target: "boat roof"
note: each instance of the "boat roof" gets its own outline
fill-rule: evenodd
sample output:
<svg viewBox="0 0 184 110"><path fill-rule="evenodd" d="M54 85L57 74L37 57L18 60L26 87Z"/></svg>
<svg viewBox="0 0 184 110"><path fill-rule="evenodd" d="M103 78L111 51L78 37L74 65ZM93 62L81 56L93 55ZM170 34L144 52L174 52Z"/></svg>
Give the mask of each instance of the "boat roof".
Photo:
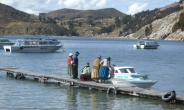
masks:
<svg viewBox="0 0 184 110"><path fill-rule="evenodd" d="M140 40L137 42L157 42L154 40Z"/></svg>
<svg viewBox="0 0 184 110"><path fill-rule="evenodd" d="M51 38L26 38L22 39L17 39L17 41L59 41L57 39Z"/></svg>
<svg viewBox="0 0 184 110"><path fill-rule="evenodd" d="M10 40L7 38L0 38L0 40Z"/></svg>
<svg viewBox="0 0 184 110"><path fill-rule="evenodd" d="M10 43L10 40L6 38L0 38L0 42L5 42L9 41Z"/></svg>
<svg viewBox="0 0 184 110"><path fill-rule="evenodd" d="M133 67L129 66L116 66L113 68L119 69L123 69L124 67L124 69L128 68L132 68L135 69Z"/></svg>

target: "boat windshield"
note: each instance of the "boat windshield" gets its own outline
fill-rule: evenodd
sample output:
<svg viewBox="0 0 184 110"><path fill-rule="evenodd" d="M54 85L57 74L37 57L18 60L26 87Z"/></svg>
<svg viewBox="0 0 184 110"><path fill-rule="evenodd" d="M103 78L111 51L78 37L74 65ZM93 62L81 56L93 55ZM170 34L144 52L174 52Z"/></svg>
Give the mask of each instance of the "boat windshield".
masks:
<svg viewBox="0 0 184 110"><path fill-rule="evenodd" d="M121 73L136 73L134 69L132 68L122 68L124 69L120 69Z"/></svg>
<svg viewBox="0 0 184 110"><path fill-rule="evenodd" d="M138 41L137 44L143 45L144 43L144 41Z"/></svg>
<svg viewBox="0 0 184 110"><path fill-rule="evenodd" d="M155 41L149 40L151 41L145 41L145 43L156 44L158 43Z"/></svg>
<svg viewBox="0 0 184 110"><path fill-rule="evenodd" d="M21 42L17 42L13 45L16 46L21 46Z"/></svg>

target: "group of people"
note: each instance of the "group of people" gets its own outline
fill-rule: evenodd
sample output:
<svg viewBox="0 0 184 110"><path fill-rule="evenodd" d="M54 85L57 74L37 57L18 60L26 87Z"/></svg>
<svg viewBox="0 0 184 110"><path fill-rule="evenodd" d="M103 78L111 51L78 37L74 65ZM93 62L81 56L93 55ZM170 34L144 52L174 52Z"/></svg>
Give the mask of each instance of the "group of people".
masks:
<svg viewBox="0 0 184 110"><path fill-rule="evenodd" d="M97 82L100 80L100 81L104 81L104 84L107 79L108 79L109 71L112 68L110 62L111 58L109 57L105 59L101 60L101 55L99 55L94 61L93 63L92 72L90 72L90 67L89 63L86 63L86 64L82 70L81 74L80 75L80 79L78 80L83 81L88 81L95 80L93 81ZM69 53L68 60L67 58L68 68L68 72L67 70L68 75L74 79L78 79L78 58L79 52L77 52L79 51L75 52L75 54L74 58L72 53Z"/></svg>
<svg viewBox="0 0 184 110"><path fill-rule="evenodd" d="M101 84L102 80L105 84L105 82L108 78L109 74L109 70L113 70L112 69L110 62L111 58L109 57L105 59L101 60L101 56L100 55L94 60L93 65L93 67L91 75L91 79L92 79L96 82L100 81Z"/></svg>

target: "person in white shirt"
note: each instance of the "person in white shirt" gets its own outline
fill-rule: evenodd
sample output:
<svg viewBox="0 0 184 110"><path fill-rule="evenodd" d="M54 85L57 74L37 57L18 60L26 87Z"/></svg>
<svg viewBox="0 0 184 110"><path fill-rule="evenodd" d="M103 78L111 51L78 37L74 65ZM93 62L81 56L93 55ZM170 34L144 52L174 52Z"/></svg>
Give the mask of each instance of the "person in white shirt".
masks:
<svg viewBox="0 0 184 110"><path fill-rule="evenodd" d="M109 74L109 70L111 70L112 66L111 68L110 62L111 58L109 57L106 59L104 59L100 62L101 66L99 70L98 78L99 78L101 83L102 79L103 80L104 84L105 82L108 78Z"/></svg>

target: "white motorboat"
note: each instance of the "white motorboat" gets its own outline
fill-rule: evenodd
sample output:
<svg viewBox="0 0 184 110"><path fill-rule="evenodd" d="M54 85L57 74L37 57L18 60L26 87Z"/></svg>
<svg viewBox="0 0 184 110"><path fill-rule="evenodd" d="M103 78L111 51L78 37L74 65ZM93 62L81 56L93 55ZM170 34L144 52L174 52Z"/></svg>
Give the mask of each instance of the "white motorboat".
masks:
<svg viewBox="0 0 184 110"><path fill-rule="evenodd" d="M148 76L149 75L139 74L135 71L133 67L127 66L123 66L121 67L115 66L112 72L110 72L110 77L107 81L107 83L115 85L130 86L144 88L150 88L156 83L158 82L154 80L150 80L149 81Z"/></svg>
<svg viewBox="0 0 184 110"><path fill-rule="evenodd" d="M7 52L54 52L62 47L63 47L63 46L60 41L56 40L58 39L44 38L25 38L23 39L18 39L16 43L13 45L6 45L2 47L4 47L4 51Z"/></svg>
<svg viewBox="0 0 184 110"><path fill-rule="evenodd" d="M3 46L6 45L13 45L14 43L9 40L10 39L4 38L0 38L0 49L3 49Z"/></svg>
<svg viewBox="0 0 184 110"><path fill-rule="evenodd" d="M157 48L159 45L156 41L152 40L144 40L146 41L141 40L139 41L135 44L133 46L134 48L139 49L157 49Z"/></svg>

